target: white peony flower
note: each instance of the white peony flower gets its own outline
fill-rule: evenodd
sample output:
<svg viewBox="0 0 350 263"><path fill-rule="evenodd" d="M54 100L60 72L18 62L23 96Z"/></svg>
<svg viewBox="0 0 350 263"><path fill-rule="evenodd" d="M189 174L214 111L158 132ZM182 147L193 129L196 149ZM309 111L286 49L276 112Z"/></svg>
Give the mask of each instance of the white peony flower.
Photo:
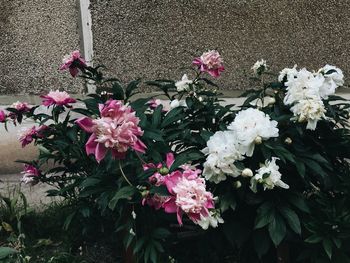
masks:
<svg viewBox="0 0 350 263"><path fill-rule="evenodd" d="M296 118L299 122L307 122L307 126L306 129L315 130L317 125L317 122L323 118L325 118L325 114L326 110L325 111L324 105L322 101L319 97L315 96L309 98L301 100L292 107L291 106L291 110Z"/></svg>
<svg viewBox="0 0 350 263"><path fill-rule="evenodd" d="M228 129L233 131L235 136L237 146L239 151L242 155L245 154L250 157L253 153L255 147L255 143L262 140L266 140L272 137L278 137L279 131L277 127L278 123L274 120L270 120L270 117L263 112L259 110L250 108L239 112L232 123L228 127Z"/></svg>
<svg viewBox="0 0 350 263"><path fill-rule="evenodd" d="M334 66L328 65L328 64L319 70L317 74L322 75L324 78L324 82L322 86L320 87L319 92L320 97L324 99L327 99L329 95L333 95L335 92L336 88L343 85L344 83L344 76L342 70Z"/></svg>
<svg viewBox="0 0 350 263"><path fill-rule="evenodd" d="M286 76L287 80L294 78L297 75L298 71L296 68L297 68L297 64L296 66L295 64L293 68L285 68L279 73L278 80L280 82L282 82Z"/></svg>
<svg viewBox="0 0 350 263"><path fill-rule="evenodd" d="M278 158L274 157L273 156L271 161L266 160L265 165L256 171L257 172L251 180L251 185L250 187L252 191L256 193L257 191L257 184L259 183L263 184L264 190L268 189L272 189L276 186L286 189L289 189L289 186L282 181L281 178L281 174L279 171L279 166L275 163Z"/></svg>
<svg viewBox="0 0 350 263"><path fill-rule="evenodd" d="M252 69L253 70L255 74L260 74L267 69L267 67L266 60L262 59L258 61L252 66L251 70Z"/></svg>
<svg viewBox="0 0 350 263"><path fill-rule="evenodd" d="M181 80L176 82L175 85L177 89L178 92L187 91L190 89L190 84L194 83L193 82L192 80L189 80L187 74L184 74Z"/></svg>
<svg viewBox="0 0 350 263"><path fill-rule="evenodd" d="M240 175L240 171L234 164L235 161L244 159L236 148L236 142L234 134L232 131L218 131L212 136L210 138L207 143L207 147L202 150L204 154L208 155L206 161L203 165L204 169L203 172L203 176L209 181L216 183L226 180L227 176L231 176L236 177Z"/></svg>
<svg viewBox="0 0 350 263"><path fill-rule="evenodd" d="M215 211L210 211L208 217L205 217L201 215L201 219L198 221L197 222L198 225L202 227L202 229L207 230L209 227L210 226L214 228L218 227L219 222L220 223L224 223L224 221L221 217L220 214Z"/></svg>
<svg viewBox="0 0 350 263"><path fill-rule="evenodd" d="M287 105L289 105L312 96L319 96L319 89L323 84L325 79L321 74L315 75L303 68L296 74L295 78L289 78L285 84L287 88L287 92L283 102Z"/></svg>

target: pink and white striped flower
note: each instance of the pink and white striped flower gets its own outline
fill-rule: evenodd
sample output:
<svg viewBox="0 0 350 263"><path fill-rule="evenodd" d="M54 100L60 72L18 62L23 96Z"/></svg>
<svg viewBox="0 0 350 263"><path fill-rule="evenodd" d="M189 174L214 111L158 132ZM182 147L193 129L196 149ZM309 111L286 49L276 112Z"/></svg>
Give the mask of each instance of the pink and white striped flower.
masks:
<svg viewBox="0 0 350 263"><path fill-rule="evenodd" d="M223 60L220 55L218 51L214 50L212 50L202 54L200 57L194 59L192 63L193 65L197 66L201 73L202 72L206 72L215 78L218 78L223 70L224 72Z"/></svg>
<svg viewBox="0 0 350 263"><path fill-rule="evenodd" d="M125 105L120 101L114 100L110 100L103 104L99 104L100 113L100 117L96 119L85 117L81 118L75 121L83 130L92 134L86 144L86 150L87 154L94 154L98 163L106 156L108 150L111 150L112 156L117 159L123 159L125 156L128 149L131 148L144 154L146 147L140 139L143 134L143 132L138 125L140 121L131 107Z"/></svg>
<svg viewBox="0 0 350 263"><path fill-rule="evenodd" d="M46 95L39 96L44 99L43 100L42 103L43 105L48 107L52 105L62 106L71 107L70 103L75 103L76 101L75 99L71 98L69 94L67 92L63 91L55 90L57 91L51 91Z"/></svg>

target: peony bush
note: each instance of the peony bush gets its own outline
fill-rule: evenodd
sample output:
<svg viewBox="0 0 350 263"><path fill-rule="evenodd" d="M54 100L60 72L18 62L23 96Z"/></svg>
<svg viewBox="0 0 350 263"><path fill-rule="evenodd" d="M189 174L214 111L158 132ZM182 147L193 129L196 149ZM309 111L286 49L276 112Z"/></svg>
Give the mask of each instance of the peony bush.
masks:
<svg viewBox="0 0 350 263"><path fill-rule="evenodd" d="M24 102L17 102L5 111L0 111L0 123L18 125L25 119L31 119L37 124L23 131L19 138L22 147L34 143L40 151L37 160L25 160L22 182L32 185L43 183L53 185L56 189L48 191L48 195L63 197L74 210L62 224L68 230L73 221L80 223L85 236L111 228L119 243L116 249L124 257L123 262L251 262L350 262L349 157L350 159L349 104L347 100L335 94L336 89L344 84L344 76L339 68L329 65L312 72L304 68L285 68L277 76L269 71L265 60L257 61L252 68L256 83L255 88L244 93L245 102L239 106L223 104L215 83L209 78L218 78L225 70L223 60L218 51L211 50L192 60L193 69L178 80L133 81L124 86L118 79L104 76L102 66L90 67L76 50L64 59L60 69L69 71L72 77L80 76L96 85L97 92L82 99L74 99L65 91L51 91L42 97L42 105L31 106ZM151 86L161 91L158 97L133 98L141 86ZM274 82L264 82L266 75L274 77Z"/></svg>

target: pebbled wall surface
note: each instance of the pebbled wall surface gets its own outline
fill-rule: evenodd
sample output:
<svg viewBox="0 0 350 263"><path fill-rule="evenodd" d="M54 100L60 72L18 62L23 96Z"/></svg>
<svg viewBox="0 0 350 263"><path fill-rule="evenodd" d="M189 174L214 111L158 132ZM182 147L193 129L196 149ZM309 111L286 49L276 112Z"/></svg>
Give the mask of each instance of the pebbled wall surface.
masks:
<svg viewBox="0 0 350 263"><path fill-rule="evenodd" d="M0 0L0 95L27 94L39 94L51 89L63 88L71 92L76 93L82 89L82 83L78 80L73 80L68 74L59 72L58 68L63 56L73 50L79 48L78 19L78 10L75 0Z"/></svg>
<svg viewBox="0 0 350 263"><path fill-rule="evenodd" d="M345 0L185 0L91 0L92 4L95 62L102 62L110 68L110 72L125 81L140 77L145 78L172 78L179 79L185 71L178 68L190 66L192 58L208 49L218 48L225 60L226 70L219 82L224 90L249 88L251 84L248 79L251 74L251 67L258 59L265 58L272 70L277 72L284 67L296 64L317 70L326 63L334 64L342 68L346 76L350 75L349 57L350 53L350 1Z"/></svg>

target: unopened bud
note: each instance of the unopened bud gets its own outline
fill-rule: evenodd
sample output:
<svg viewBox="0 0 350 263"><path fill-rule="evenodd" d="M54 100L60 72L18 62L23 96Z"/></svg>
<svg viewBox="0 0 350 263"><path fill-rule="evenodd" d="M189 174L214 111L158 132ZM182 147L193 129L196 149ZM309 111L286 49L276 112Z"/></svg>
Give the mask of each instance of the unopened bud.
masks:
<svg viewBox="0 0 350 263"><path fill-rule="evenodd" d="M292 143L292 139L289 137L287 137L284 142L289 145Z"/></svg>
<svg viewBox="0 0 350 263"><path fill-rule="evenodd" d="M270 105L272 105L276 103L276 99L273 97L271 97L268 103Z"/></svg>
<svg viewBox="0 0 350 263"><path fill-rule="evenodd" d="M169 169L167 167L163 167L159 169L159 173L162 175L167 175L169 173Z"/></svg>
<svg viewBox="0 0 350 263"><path fill-rule="evenodd" d="M258 136L257 136L254 141L255 144L261 144L262 142L262 137Z"/></svg>
<svg viewBox="0 0 350 263"><path fill-rule="evenodd" d="M242 185L243 184L239 181L235 181L237 182L234 182L233 186L235 187L233 188L239 189Z"/></svg>
<svg viewBox="0 0 350 263"><path fill-rule="evenodd" d="M242 177L252 177L253 175L253 171L250 169L249 168L245 168L242 172L242 174L241 172Z"/></svg>

